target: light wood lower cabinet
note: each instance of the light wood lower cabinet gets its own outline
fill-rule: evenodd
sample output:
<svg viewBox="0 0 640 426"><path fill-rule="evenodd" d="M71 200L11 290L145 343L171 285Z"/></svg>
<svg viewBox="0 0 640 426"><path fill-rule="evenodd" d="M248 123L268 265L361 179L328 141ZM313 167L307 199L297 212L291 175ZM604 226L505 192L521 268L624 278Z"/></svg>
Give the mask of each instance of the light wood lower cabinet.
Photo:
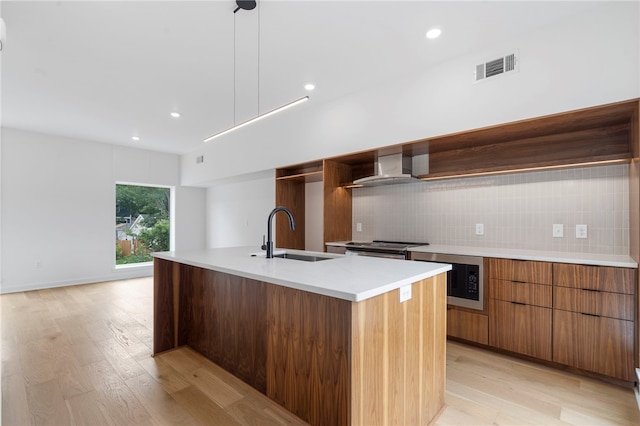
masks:
<svg viewBox="0 0 640 426"><path fill-rule="evenodd" d="M550 361L552 357L551 345L552 319L552 309L515 302L509 302L490 298L489 304L490 314L490 345L499 348L541 359Z"/></svg>
<svg viewBox="0 0 640 426"><path fill-rule="evenodd" d="M553 325L553 361L585 370L629 381L633 381L634 361L634 340L633 336L634 322L560 310L554 310Z"/></svg>
<svg viewBox="0 0 640 426"><path fill-rule="evenodd" d="M585 370L628 381L632 381L634 377L635 315L635 270L626 268L601 267L582 265L554 264L553 361Z"/></svg>
<svg viewBox="0 0 640 426"><path fill-rule="evenodd" d="M494 347L623 380L632 381L634 369L637 269L499 259L489 259L488 281L489 307L489 345Z"/></svg>
<svg viewBox="0 0 640 426"><path fill-rule="evenodd" d="M552 285L552 271L551 264L544 262L524 261L504 259L491 259L489 263L489 344L494 347L537 358L550 361L552 357Z"/></svg>
<svg viewBox="0 0 640 426"><path fill-rule="evenodd" d="M454 337L486 345L489 343L488 334L488 316L484 314L475 313L451 307L448 307L447 314L447 336Z"/></svg>

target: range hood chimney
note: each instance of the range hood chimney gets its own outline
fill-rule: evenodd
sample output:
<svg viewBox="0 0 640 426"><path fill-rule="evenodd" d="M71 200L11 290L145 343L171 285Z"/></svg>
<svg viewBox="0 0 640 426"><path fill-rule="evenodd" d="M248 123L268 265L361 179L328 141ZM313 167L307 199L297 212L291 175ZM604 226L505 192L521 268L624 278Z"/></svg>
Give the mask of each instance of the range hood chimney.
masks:
<svg viewBox="0 0 640 426"><path fill-rule="evenodd" d="M354 185L373 186L416 182L420 181L417 177L418 174L428 174L428 154L412 157L404 153L400 150L391 151L385 150L378 151L376 155L376 160L374 164L374 175L352 181Z"/></svg>

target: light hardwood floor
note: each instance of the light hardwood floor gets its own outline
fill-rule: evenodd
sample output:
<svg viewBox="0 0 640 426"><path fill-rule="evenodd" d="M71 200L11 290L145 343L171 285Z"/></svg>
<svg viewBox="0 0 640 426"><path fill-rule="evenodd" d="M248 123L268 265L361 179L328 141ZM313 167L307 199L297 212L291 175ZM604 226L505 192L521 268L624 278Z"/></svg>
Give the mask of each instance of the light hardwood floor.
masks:
<svg viewBox="0 0 640 426"><path fill-rule="evenodd" d="M183 348L152 358L152 279L146 278L10 294L0 296L2 373L2 425L48 424L53 425L129 425L148 424L265 425L304 424L300 420L190 349ZM640 425L640 416L632 390L619 387L449 341L447 348L447 405L435 425L544 425L559 424L588 425Z"/></svg>

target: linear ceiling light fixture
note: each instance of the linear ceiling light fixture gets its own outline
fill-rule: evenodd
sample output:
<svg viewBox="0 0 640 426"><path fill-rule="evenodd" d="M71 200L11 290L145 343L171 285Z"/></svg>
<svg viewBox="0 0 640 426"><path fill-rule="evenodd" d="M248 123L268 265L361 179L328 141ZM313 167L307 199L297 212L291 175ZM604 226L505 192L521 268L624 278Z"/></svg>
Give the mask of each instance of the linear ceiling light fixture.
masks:
<svg viewBox="0 0 640 426"><path fill-rule="evenodd" d="M242 123L236 125L230 128L223 131L210 136L203 141L208 142L216 138L229 133L235 130L248 125L264 118L282 111L304 102L308 100L310 96L306 96L301 98L284 105L255 117Z"/></svg>
<svg viewBox="0 0 640 426"><path fill-rule="evenodd" d="M267 117L295 106L309 100L309 96L305 96L298 99L271 110L234 126L210 136L203 140L207 142L229 133L240 128L248 125ZM253 10L256 6L256 1L248 1L236 0L237 7L234 11L234 14L240 10ZM260 108L260 103L259 99L260 91L260 62L260 32L259 15L258 18L258 113ZM234 18L234 123L235 121L235 16Z"/></svg>

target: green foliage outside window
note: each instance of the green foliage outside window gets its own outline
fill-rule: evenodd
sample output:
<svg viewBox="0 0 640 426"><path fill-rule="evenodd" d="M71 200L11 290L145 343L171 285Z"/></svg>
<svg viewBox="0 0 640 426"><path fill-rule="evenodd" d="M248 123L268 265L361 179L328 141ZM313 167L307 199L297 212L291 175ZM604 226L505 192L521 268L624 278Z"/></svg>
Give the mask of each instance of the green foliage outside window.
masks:
<svg viewBox="0 0 640 426"><path fill-rule="evenodd" d="M127 264L153 261L150 253L160 251L168 251L170 242L170 223L169 218L170 196L170 188L164 188L117 184L116 189L116 225L129 223L121 226L118 235L122 238L127 235L129 241L116 243L116 264ZM137 219L136 231L130 228Z"/></svg>

